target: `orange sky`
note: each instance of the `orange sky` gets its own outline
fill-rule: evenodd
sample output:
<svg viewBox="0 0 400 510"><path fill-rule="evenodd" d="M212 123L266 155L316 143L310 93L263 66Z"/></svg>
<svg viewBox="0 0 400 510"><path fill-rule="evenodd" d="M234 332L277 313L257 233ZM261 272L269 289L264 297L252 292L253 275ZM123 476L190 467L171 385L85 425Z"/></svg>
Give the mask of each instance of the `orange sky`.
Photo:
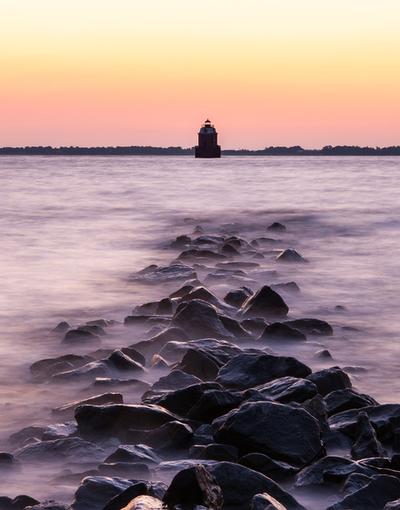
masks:
<svg viewBox="0 0 400 510"><path fill-rule="evenodd" d="M305 147L317 147L327 144L400 145L400 2L396 0L45 0L0 0L0 145L195 145L198 126L208 116L216 124L223 147L230 148L301 144Z"/></svg>

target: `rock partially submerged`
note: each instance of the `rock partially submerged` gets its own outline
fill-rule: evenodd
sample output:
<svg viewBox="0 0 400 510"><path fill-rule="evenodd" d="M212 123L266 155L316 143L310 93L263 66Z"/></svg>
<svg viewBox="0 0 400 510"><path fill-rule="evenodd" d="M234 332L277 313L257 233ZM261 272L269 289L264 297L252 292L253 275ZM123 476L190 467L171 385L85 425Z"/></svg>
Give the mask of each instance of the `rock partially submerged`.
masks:
<svg viewBox="0 0 400 510"><path fill-rule="evenodd" d="M264 286L253 295L248 298L243 304L240 310L241 315L246 318L255 317L261 317L269 319L272 318L284 318L287 316L289 309L282 297L269 286Z"/></svg>

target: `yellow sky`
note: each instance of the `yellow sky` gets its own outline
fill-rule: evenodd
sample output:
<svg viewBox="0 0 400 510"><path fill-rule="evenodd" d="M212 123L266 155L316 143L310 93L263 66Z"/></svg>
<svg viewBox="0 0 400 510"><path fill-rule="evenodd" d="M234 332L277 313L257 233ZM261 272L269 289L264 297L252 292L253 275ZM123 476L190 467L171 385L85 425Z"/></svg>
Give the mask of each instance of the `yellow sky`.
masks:
<svg viewBox="0 0 400 510"><path fill-rule="evenodd" d="M216 123L223 147L257 147L299 144L308 147L345 143L380 145L400 144L400 0L24 0L0 0L0 145L50 144L55 145L127 145L143 144L192 146L200 123L208 116Z"/></svg>

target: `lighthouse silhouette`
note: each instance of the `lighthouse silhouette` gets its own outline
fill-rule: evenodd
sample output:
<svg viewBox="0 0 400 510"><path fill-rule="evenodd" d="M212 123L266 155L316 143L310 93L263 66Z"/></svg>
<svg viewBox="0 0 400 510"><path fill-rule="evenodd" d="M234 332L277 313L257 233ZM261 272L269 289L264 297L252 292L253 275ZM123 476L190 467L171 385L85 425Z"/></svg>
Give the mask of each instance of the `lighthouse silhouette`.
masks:
<svg viewBox="0 0 400 510"><path fill-rule="evenodd" d="M217 143L217 138L218 134L214 126L208 118L200 129L198 133L198 144L195 148L195 158L221 158L221 147Z"/></svg>

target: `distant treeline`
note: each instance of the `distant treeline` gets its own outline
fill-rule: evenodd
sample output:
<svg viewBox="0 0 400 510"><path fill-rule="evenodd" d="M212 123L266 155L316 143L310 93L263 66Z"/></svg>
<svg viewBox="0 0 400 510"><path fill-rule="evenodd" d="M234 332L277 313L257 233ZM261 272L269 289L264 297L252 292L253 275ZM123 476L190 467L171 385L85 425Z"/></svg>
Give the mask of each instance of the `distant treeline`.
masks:
<svg viewBox="0 0 400 510"><path fill-rule="evenodd" d="M55 155L88 156L114 156L147 155L151 156L166 155L178 156L181 155L194 155L194 148L170 147L134 146L98 147L79 147L75 146L63 147L39 146L29 146L25 147L0 147L0 155L37 155L50 156ZM223 150L221 154L231 156L283 156L287 155L300 156L400 156L400 146L381 147L337 146L332 146L328 145L320 149L305 149L300 146L286 147L267 147L263 149L255 150L242 149L232 150Z"/></svg>

